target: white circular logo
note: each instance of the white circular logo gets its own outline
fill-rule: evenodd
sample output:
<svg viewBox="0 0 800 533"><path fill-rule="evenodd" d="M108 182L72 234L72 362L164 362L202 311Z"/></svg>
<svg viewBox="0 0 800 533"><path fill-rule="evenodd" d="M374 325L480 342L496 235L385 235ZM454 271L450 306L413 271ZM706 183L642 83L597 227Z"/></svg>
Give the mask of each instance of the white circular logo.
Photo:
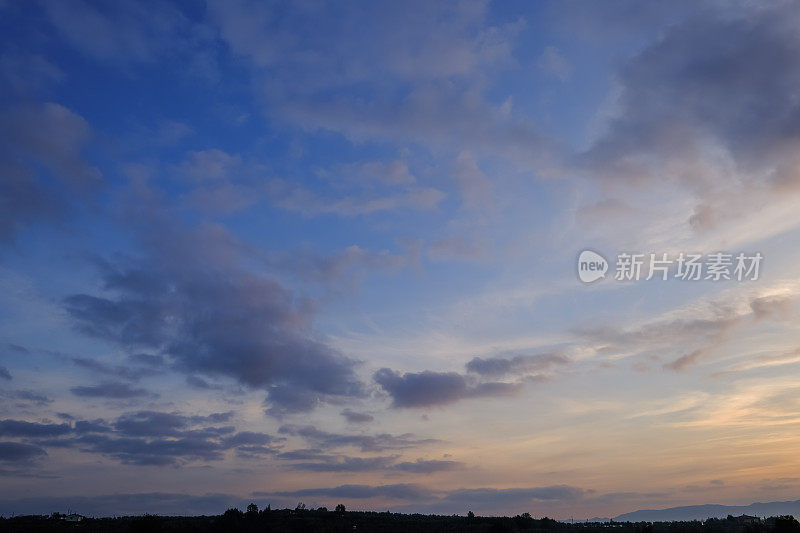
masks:
<svg viewBox="0 0 800 533"><path fill-rule="evenodd" d="M608 269L608 262L599 254L590 250L585 250L578 256L578 275L580 280L585 283L590 283L595 281L604 277Z"/></svg>

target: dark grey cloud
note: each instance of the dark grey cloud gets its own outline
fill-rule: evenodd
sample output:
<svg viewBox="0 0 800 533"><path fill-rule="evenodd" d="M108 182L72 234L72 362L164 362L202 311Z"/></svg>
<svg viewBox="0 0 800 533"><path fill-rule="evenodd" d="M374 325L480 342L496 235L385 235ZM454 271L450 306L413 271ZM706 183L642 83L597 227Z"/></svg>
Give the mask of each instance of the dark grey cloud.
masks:
<svg viewBox="0 0 800 533"><path fill-rule="evenodd" d="M225 423L232 418L233 412L189 416L176 412L139 411L122 414L112 422L101 419L75 421L74 426L67 424L43 424L13 420L0 421L0 436L27 437L40 447L71 448L82 452L101 454L126 464L143 465L180 466L191 461L214 461L222 459L226 451L233 450L240 455L251 456L268 453L278 453L274 445L284 440L267 434L247 431L236 433L234 425L210 426L206 424Z"/></svg>
<svg viewBox="0 0 800 533"><path fill-rule="evenodd" d="M271 405L264 411L268 414L278 417L297 412L307 412L312 410L318 406L321 402L321 396L311 391L297 388L287 384L279 384L268 387L268 398Z"/></svg>
<svg viewBox="0 0 800 533"><path fill-rule="evenodd" d="M30 422L26 421L9 419L0 420L0 436L9 437L52 437L64 435L70 433L72 429L69 424L54 424Z"/></svg>
<svg viewBox="0 0 800 533"><path fill-rule="evenodd" d="M685 187L697 197L696 213L686 222L699 232L712 228L730 213L724 202L757 190L778 193L797 189L800 182L798 169L800 104L794 91L800 82L800 50L797 45L797 21L800 16L800 7L792 1L734 7L706 5L666 28L658 39L631 60L618 75L620 94L616 116L609 122L607 130L580 159L587 174L611 180L671 180Z"/></svg>
<svg viewBox="0 0 800 533"><path fill-rule="evenodd" d="M505 396L517 393L521 386L516 383L493 382L475 383L465 376L454 372L439 372L425 371L417 373L408 373L401 375L387 368L383 368L376 372L374 376L375 381L390 395L393 401L393 407L402 408L429 407L449 404L467 398L494 396Z"/></svg>
<svg viewBox="0 0 800 533"><path fill-rule="evenodd" d="M291 469L315 472L363 472L381 470L386 470L392 468L398 456L360 457L334 456L319 456L325 460L312 462L298 462L291 465Z"/></svg>
<svg viewBox="0 0 800 533"><path fill-rule="evenodd" d="M112 425L118 434L130 437L177 437L201 439L214 439L229 435L235 431L235 426L212 426L194 427L210 423L223 423L230 419L232 413L216 413L205 416L185 416L176 412L139 411L121 415ZM264 444L270 438L266 435L248 432L240 434L241 444ZM238 445L234 442L227 442L223 445L228 448ZM252 436L251 441L246 443L248 436Z"/></svg>
<svg viewBox="0 0 800 533"><path fill-rule="evenodd" d="M263 433L246 431L242 432L239 432L222 440L223 444L227 447L236 447L258 445L263 445L275 442L276 438L270 435ZM284 439L276 439L280 441Z"/></svg>
<svg viewBox="0 0 800 533"><path fill-rule="evenodd" d="M502 356L487 358L476 357L469 361L466 366L467 371L484 376L495 377L501 377L509 375L536 374L547 372L558 366L569 364L569 359L560 353L542 353L544 354Z"/></svg>
<svg viewBox="0 0 800 533"><path fill-rule="evenodd" d="M10 343L6 345L6 350L11 353L18 355L26 355L30 353L28 349L22 346L16 344Z"/></svg>
<svg viewBox="0 0 800 533"><path fill-rule="evenodd" d="M290 469L318 472L356 472L379 471L397 471L424 474L461 468L465 464L454 461L430 460L419 459L412 462L397 462L399 455L366 457L354 457L338 454L327 454L320 448L288 450L275 455L277 459L293 462L289 465Z"/></svg>
<svg viewBox="0 0 800 533"><path fill-rule="evenodd" d="M31 444L5 441L0 443L0 463L12 464L19 463L28 463L36 459L47 455L46 451L41 447Z"/></svg>
<svg viewBox="0 0 800 533"><path fill-rule="evenodd" d="M407 472L422 474L427 474L435 472L444 471L456 470L464 467L464 463L446 460L429 460L417 459L416 461L410 462L403 462L393 465L395 469Z"/></svg>
<svg viewBox="0 0 800 533"><path fill-rule="evenodd" d="M318 448L312 449L298 449L282 452L277 455L278 459L305 461L320 461L325 460L330 456Z"/></svg>
<svg viewBox="0 0 800 533"><path fill-rule="evenodd" d="M0 241L11 242L22 229L39 220L52 220L66 211L71 199L91 192L102 182L100 172L83 158L82 153L91 136L90 128L83 118L64 107L53 102L35 105L22 105L15 108L0 109L0 136L7 140L0 149Z"/></svg>
<svg viewBox="0 0 800 533"><path fill-rule="evenodd" d="M0 366L0 379L12 380L12 376L8 369L6 367Z"/></svg>
<svg viewBox="0 0 800 533"><path fill-rule="evenodd" d="M225 449L220 443L202 438L154 439L130 438L113 438L105 435L89 434L73 440L73 445L79 450L106 455L127 464L153 466L180 465L182 460L189 460L210 461L221 460Z"/></svg>
<svg viewBox="0 0 800 533"><path fill-rule="evenodd" d="M169 413L150 411L140 411L140 412L124 414L118 418L114 425L115 429L123 435L132 436L177 436L188 426L190 422L188 418L177 413Z"/></svg>
<svg viewBox="0 0 800 533"><path fill-rule="evenodd" d="M375 419L373 416L366 413L357 412L348 408L343 410L340 414L350 423L357 424L362 424L371 422Z"/></svg>
<svg viewBox="0 0 800 533"><path fill-rule="evenodd" d="M9 390L7 391L0 391L0 397L18 401L17 405L23 405L27 403L31 403L40 406L46 405L51 403L54 401L47 396L38 392L30 390Z"/></svg>
<svg viewBox="0 0 800 533"><path fill-rule="evenodd" d="M178 369L193 375L228 376L249 387L268 391L269 412L276 415L312 409L322 401L363 395L363 388L353 370L354 362L333 350L313 334L310 326L312 303L296 297L272 279L251 273L244 268L246 249L234 240L220 226L208 226L186 231L154 215L154 220L145 220L140 233L146 252L143 259L129 259L122 263L99 262L108 296L74 295L65 300L66 308L79 330L89 335L113 341L132 351L147 349L169 356Z"/></svg>
<svg viewBox="0 0 800 533"><path fill-rule="evenodd" d="M271 446L255 445L243 445L235 448L235 454L239 457L250 459L257 459L266 455L274 455L278 452L277 448Z"/></svg>
<svg viewBox="0 0 800 533"><path fill-rule="evenodd" d="M120 382L106 382L96 385L71 387L70 391L76 396L94 398L119 399L126 399L143 397L152 395L147 390L140 388L132 388L129 384Z"/></svg>
<svg viewBox="0 0 800 533"><path fill-rule="evenodd" d="M93 421L80 420L75 422L74 427L74 431L79 434L88 433L107 433L112 431L112 429L103 419L98 419Z"/></svg>
<svg viewBox="0 0 800 533"><path fill-rule="evenodd" d="M293 491L286 491L270 493L254 493L258 495L274 495L288 497L323 497L357 499L366 499L379 497L403 500L422 500L430 497L433 493L429 490L419 485L413 484L391 484L378 486L360 485L344 485L328 488L312 488Z"/></svg>
<svg viewBox="0 0 800 533"><path fill-rule="evenodd" d="M492 488L458 489L446 491L436 491L417 484L394 484L377 486L363 485L342 485L334 487L310 488L293 491L267 492L258 492L253 495L282 498L287 502L299 498L322 498L364 500L375 498L404 501L394 508L408 512L464 513L466 509L484 509L489 512L493 509L510 510L524 508L543 503L551 504L556 503L570 504L585 498L593 492L579 488L565 485L504 489Z"/></svg>
<svg viewBox="0 0 800 533"><path fill-rule="evenodd" d="M208 415L195 415L189 417L190 422L194 424L209 423L222 423L230 421L234 415L234 411L228 411L224 412L212 413Z"/></svg>
<svg viewBox="0 0 800 533"><path fill-rule="evenodd" d="M329 449L350 446L358 448L364 452L379 452L387 450L408 448L439 442L435 439L418 439L411 433L395 435L385 433L373 435L349 435L327 432L310 425L284 425L279 428L278 432L285 435L301 437L314 446L323 449Z"/></svg>

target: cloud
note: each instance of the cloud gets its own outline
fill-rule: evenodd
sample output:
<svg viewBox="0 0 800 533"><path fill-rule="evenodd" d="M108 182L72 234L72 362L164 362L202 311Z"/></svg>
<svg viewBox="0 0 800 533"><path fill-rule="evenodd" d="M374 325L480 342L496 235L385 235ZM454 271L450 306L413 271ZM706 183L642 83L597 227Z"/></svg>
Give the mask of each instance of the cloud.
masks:
<svg viewBox="0 0 800 533"><path fill-rule="evenodd" d="M8 51L0 55L0 77L5 81L4 88L0 89L0 94L4 94L7 90L18 98L24 98L62 80L65 74L57 67L40 55L13 51Z"/></svg>
<svg viewBox="0 0 800 533"><path fill-rule="evenodd" d="M151 395L147 390L140 388L132 388L129 384L120 382L106 382L96 385L71 387L70 390L74 395L81 397L96 398L119 399L125 399L143 397Z"/></svg>
<svg viewBox="0 0 800 533"><path fill-rule="evenodd" d="M101 419L98 419L93 421L79 420L74 423L74 430L76 434L93 433L107 433L114 430Z"/></svg>
<svg viewBox="0 0 800 533"><path fill-rule="evenodd" d="M760 320L767 318L778 319L785 319L790 317L794 309L795 299L793 296L781 295L771 295L755 298L749 303L755 319Z"/></svg>
<svg viewBox="0 0 800 533"><path fill-rule="evenodd" d="M14 436L34 439L34 443L43 447L71 448L86 453L101 454L127 464L143 466L180 466L192 461L208 462L222 460L226 451L233 450L244 456L278 452L271 445L284 440L264 433L246 431L237 433L234 426L206 426L210 423L224 423L232 417L231 412L189 416L176 412L140 411L121 414L113 423L101 419L76 421L73 428L68 424L42 424L12 420L0 421L0 436Z"/></svg>
<svg viewBox="0 0 800 533"><path fill-rule="evenodd" d="M12 380L12 376L8 369L6 367L0 366L0 379L11 380Z"/></svg>
<svg viewBox="0 0 800 533"><path fill-rule="evenodd" d="M394 465L394 468L401 471L419 474L428 474L443 471L449 471L459 469L463 467L464 463L446 460L428 460L418 459L413 462L402 462Z"/></svg>
<svg viewBox="0 0 800 533"><path fill-rule="evenodd" d="M162 367L165 363L164 357L160 355L143 353L136 353L128 356L128 359L132 362L153 367Z"/></svg>
<svg viewBox="0 0 800 533"><path fill-rule="evenodd" d="M490 26L486 24L487 8L485 2L449 2L433 5L423 2L415 2L413 7L363 2L347 7L320 6L316 9L306 9L299 6L288 7L285 17L289 17L296 23L289 27L266 6L247 1L210 2L209 11L218 25L223 38L234 52L246 57L258 68L273 72L299 92L320 91L337 87L372 82L377 79L420 81L470 75L485 68L507 61L510 57L510 39L519 26ZM357 26L363 30L355 34L350 30Z"/></svg>
<svg viewBox="0 0 800 533"><path fill-rule="evenodd" d="M361 186L368 186L374 184L380 184L390 186L407 185L415 183L417 181L414 175L412 175L406 163L399 160L393 160L391 161L371 161L347 164L341 166L336 169L336 173L342 176L346 179L355 181Z"/></svg>
<svg viewBox="0 0 800 533"><path fill-rule="evenodd" d="M678 372L685 370L687 368L696 364L711 351L707 349L697 349L663 365L663 369L672 370Z"/></svg>
<svg viewBox="0 0 800 533"><path fill-rule="evenodd" d="M328 456L321 456L322 461L293 463L290 468L297 470L316 472L363 472L389 469L393 464L398 456L366 457Z"/></svg>
<svg viewBox="0 0 800 533"><path fill-rule="evenodd" d="M114 425L115 429L121 433L128 436L178 436L190 423L190 418L176 413L169 413L150 411L141 411L133 413L128 413L123 415L118 418Z"/></svg>
<svg viewBox="0 0 800 533"><path fill-rule="evenodd" d="M403 500L421 500L431 496L431 491L416 484L392 484L379 486L359 485L344 485L328 488L312 488L293 491L285 491L270 493L256 493L256 495L272 495L288 497L323 497L357 499L383 498Z"/></svg>
<svg viewBox="0 0 800 533"><path fill-rule="evenodd" d="M211 149L207 150L190 152L188 156L181 164L178 171L185 176L194 180L202 181L207 180L220 180L231 178L231 174L239 170L243 163L241 155L231 155L219 149Z"/></svg>
<svg viewBox="0 0 800 533"><path fill-rule="evenodd" d="M799 189L797 121L800 110L793 88L800 82L800 53L797 46L798 5L788 1L764 5L740 6L730 9L709 8L692 12L681 21L667 27L661 37L630 60L617 76L620 89L616 112L604 132L579 159L586 174L610 182L618 181L654 184L660 181L668 181L694 197L695 209L685 222L697 232L711 231L745 211L740 207L770 201Z"/></svg>
<svg viewBox="0 0 800 533"><path fill-rule="evenodd" d="M111 366L93 359L83 358L72 358L73 363L81 367L95 372L99 374L114 376L120 378L132 380L134 381L146 376L151 376L158 373L152 368L132 368L122 365Z"/></svg>
<svg viewBox="0 0 800 533"><path fill-rule="evenodd" d="M360 424L369 423L373 421L374 417L366 413L357 412L348 408L343 410L340 414L346 419L348 423L355 424Z"/></svg>
<svg viewBox="0 0 800 533"><path fill-rule="evenodd" d="M192 207L203 213L225 215L236 213L244 210L258 203L261 193L248 186L225 182L195 188L184 195L183 199Z"/></svg>
<svg viewBox="0 0 800 533"><path fill-rule="evenodd" d="M219 385L213 385L204 379L197 376L190 376L192 375L186 377L186 382L189 386L197 389L206 390L219 390L223 388Z"/></svg>
<svg viewBox="0 0 800 533"><path fill-rule="evenodd" d="M263 445L275 442L276 438L268 434L246 431L244 432L239 432L222 440L223 444L227 447L247 446L256 445Z"/></svg>
<svg viewBox="0 0 800 533"><path fill-rule="evenodd" d="M372 471L397 472L403 472L419 474L425 474L462 468L465 464L454 461L432 460L418 459L412 462L397 462L400 455L364 457L354 457L338 454L331 454L323 453L321 448L339 447L338 445L328 446L324 444L319 448L290 450L278 453L275 457L284 461L291 461L289 467L294 470L318 472L368 472Z"/></svg>
<svg viewBox="0 0 800 533"><path fill-rule="evenodd" d="M437 189L427 187L411 187L406 190L382 195L373 194L362 196L351 196L332 198L323 197L311 190L302 187L292 186L285 182L274 179L270 184L269 194L272 198L275 205L285 209L298 212L309 217L332 214L344 217L352 217L399 209L428 210L434 209L444 200L445 194Z"/></svg>
<svg viewBox="0 0 800 533"><path fill-rule="evenodd" d="M281 426L278 430L281 434L300 437L314 446L321 449L327 449L351 446L358 448L363 452L380 452L386 450L410 448L438 442L434 439L419 439L410 433L398 435L387 434L363 435L349 435L327 432L310 425L296 425L289 424Z"/></svg>
<svg viewBox="0 0 800 533"><path fill-rule="evenodd" d="M471 210L492 211L496 206L496 200L491 179L481 170L472 154L463 150L457 157L453 176L461 195L464 207Z"/></svg>
<svg viewBox="0 0 800 533"><path fill-rule="evenodd" d="M0 186L0 241L11 242L22 229L40 220L52 220L65 212L73 195L87 195L102 182L101 175L98 169L86 162L82 155L91 135L90 127L83 118L63 106L53 103L45 103L0 110L0 135L9 140L0 149L0 172L3 176ZM67 187L60 193L58 187ZM50 172L43 173L43 168Z"/></svg>
<svg viewBox="0 0 800 533"><path fill-rule="evenodd" d="M472 383L466 376L453 372L439 372L425 371L417 373L406 373L401 375L387 368L383 368L377 371L374 376L375 381L390 395L393 401L392 406L398 408L405 408L428 407L448 404L467 398L513 395L519 391L520 386L514 383L491 382L487 383Z"/></svg>
<svg viewBox="0 0 800 533"><path fill-rule="evenodd" d="M703 361L728 340L733 332L751 323L747 318L753 316L751 304L753 297L746 296L699 302L688 308L681 308L654 319L622 329L616 326L574 327L573 332L592 343L602 353L648 356L659 358L675 357L662 366L665 370L682 371Z"/></svg>
<svg viewBox="0 0 800 533"><path fill-rule="evenodd" d="M330 6L313 9L289 8L287 15L294 23L287 27L270 9L246 1L210 3L209 12L218 25L223 39L233 52L248 58L257 81L258 90L271 115L307 130L335 131L354 141L389 140L404 143L418 143L425 146L474 151L476 155L503 155L529 162L552 150L552 143L528 121L512 116L483 99L487 79L513 63L513 40L526 23L520 19L491 24L487 2L414 3L414 7L365 3L332 11Z"/></svg>
<svg viewBox="0 0 800 533"><path fill-rule="evenodd" d="M222 459L224 448L218 443L207 439L190 437L174 439L113 438L105 435L91 434L76 438L72 443L84 451L103 454L117 459L123 463L144 466L155 466L178 465L181 459L190 460L213 461Z"/></svg>
<svg viewBox="0 0 800 533"><path fill-rule="evenodd" d="M564 82L570 78L572 73L572 68L570 64L557 48L553 46L547 46L539 57L537 64L545 73L558 79L559 81Z"/></svg>
<svg viewBox="0 0 800 533"><path fill-rule="evenodd" d="M98 185L101 179L101 173L97 168L87 163L81 154L91 138L92 132L88 123L79 115L59 104L50 102L36 105L26 105L4 111L0 127L12 142L8 148L15 150L17 155L34 157L47 167L60 180L67 184L84 187Z"/></svg>
<svg viewBox="0 0 800 533"><path fill-rule="evenodd" d="M450 149L468 150L476 157L500 156L525 168L548 165L550 160L559 157L561 148L551 139L541 133L528 121L518 116L508 115L500 109L490 105L474 94L458 92L450 85L421 87L414 90L400 102L367 104L362 101L289 101L282 103L279 111L291 122L307 130L330 130L340 132L352 141L383 140L404 143L418 143L426 146Z"/></svg>
<svg viewBox="0 0 800 533"><path fill-rule="evenodd" d="M61 436L70 433L72 429L69 424L46 424L10 419L5 419L0 422L0 436L7 437L52 437Z"/></svg>
<svg viewBox="0 0 800 533"><path fill-rule="evenodd" d="M0 463L13 464L24 463L28 463L34 460L47 455L46 451L42 448L31 444L12 442L0 442Z"/></svg>
<svg viewBox="0 0 800 533"><path fill-rule="evenodd" d="M18 355L26 355L30 353L28 349L23 346L18 345L10 343L6 344L6 350L10 353Z"/></svg>
<svg viewBox="0 0 800 533"><path fill-rule="evenodd" d="M390 485L344 485L322 488L310 488L292 491L268 492L255 492L254 496L280 497L288 499L307 498L322 498L364 500L378 498L405 501L404 505L394 508L409 512L448 513L459 512L463 513L465 509L502 509L506 510L523 508L539 503L550 503L557 502L567 504L579 501L592 492L577 487L562 485L539 487L509 488L481 488L438 491L416 484L394 484Z"/></svg>
<svg viewBox="0 0 800 533"><path fill-rule="evenodd" d="M5 391L0 391L0 397L12 400L16 400L21 403L16 404L19 405L23 405L26 403L32 403L41 406L49 404L53 402L53 400L47 396L38 392L30 390L7 390Z"/></svg>
<svg viewBox="0 0 800 533"><path fill-rule="evenodd" d="M473 235L468 237L456 236L443 237L432 241L426 248L426 254L428 258L434 261L463 260L469 260L484 259L487 255L487 250L477 235Z"/></svg>
<svg viewBox="0 0 800 533"><path fill-rule="evenodd" d="M202 27L194 24L175 6L168 3L157 3L150 6L126 5L106 1L89 3L79 0L68 7L57 1L45 0L43 4L46 17L65 41L76 49L96 59L119 65L131 62L150 62L160 58L181 58L184 64L192 64L199 59L192 55L203 55L196 45L205 40Z"/></svg>
<svg viewBox="0 0 800 533"><path fill-rule="evenodd" d="M370 273L377 272L391 272L410 265L413 259L406 255L392 253L387 250L377 251L370 251L355 245L351 245L338 252L324 255L317 252L309 247L300 247L290 251L268 253L267 262L271 267L301 280L330 284L343 281L353 283Z"/></svg>
<svg viewBox="0 0 800 533"><path fill-rule="evenodd" d="M478 374L482 376L499 377L510 375L530 374L534 373L539 374L549 371L556 367L568 364L570 360L564 355L557 353L544 353L532 355L514 355L510 357L499 357L487 358L475 357L466 364L467 371Z"/></svg>
<svg viewBox="0 0 800 533"><path fill-rule="evenodd" d="M722 371L712 374L712 377L719 377L728 375L739 372L793 364L800 362L800 349L796 349L788 352L763 354L758 356L750 357L741 363L735 364Z"/></svg>
<svg viewBox="0 0 800 533"><path fill-rule="evenodd" d="M160 221L154 214L154 220L145 219L140 234L146 251L143 258L119 263L100 262L106 293L101 296L78 294L66 298L65 306L78 329L88 335L112 341L134 353L144 349L168 356L178 369L192 375L227 376L246 386L267 390L271 414L306 411L331 398L359 397L364 391L353 370L354 362L335 351L312 333L310 301L299 299L274 280L246 269L246 250L219 226L209 225L194 229L184 229L169 221Z"/></svg>

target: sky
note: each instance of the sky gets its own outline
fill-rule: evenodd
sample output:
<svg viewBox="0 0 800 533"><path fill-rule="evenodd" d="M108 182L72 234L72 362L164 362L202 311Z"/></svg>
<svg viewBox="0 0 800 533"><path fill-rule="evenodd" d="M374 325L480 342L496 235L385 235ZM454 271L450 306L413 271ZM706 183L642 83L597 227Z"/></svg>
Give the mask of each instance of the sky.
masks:
<svg viewBox="0 0 800 533"><path fill-rule="evenodd" d="M800 333L797 329L800 271L800 4L789 1L322 2L220 1L3 1L0 8L0 514L74 510L83 514L218 513L233 505L318 506L417 512L545 515L561 519L615 516L633 510L706 503L735 505L797 499L800 486ZM599 253L608 272L590 284L580 280L577 259L584 249ZM680 255L701 255L701 280L680 278ZM620 279L622 253L644 261L642 279ZM730 279L705 279L715 252L729 258ZM738 256L762 258L757 272L738 280L734 270ZM653 257L672 260L666 278L646 275Z"/></svg>

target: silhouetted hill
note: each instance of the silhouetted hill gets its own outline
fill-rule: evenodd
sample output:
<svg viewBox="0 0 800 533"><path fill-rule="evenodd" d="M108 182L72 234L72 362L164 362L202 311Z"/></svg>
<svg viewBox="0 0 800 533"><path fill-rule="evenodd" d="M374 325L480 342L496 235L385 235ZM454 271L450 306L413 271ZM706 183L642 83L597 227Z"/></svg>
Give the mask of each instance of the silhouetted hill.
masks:
<svg viewBox="0 0 800 533"><path fill-rule="evenodd" d="M639 510L617 516L614 521L630 521L634 522L645 521L651 522L662 521L678 521L701 520L709 518L723 518L729 515L737 516L742 515L747 515L763 517L772 516L790 515L800 518L800 500L795 501L773 502L759 502L744 506L734 506L714 504L697 505L667 508L658 510Z"/></svg>

